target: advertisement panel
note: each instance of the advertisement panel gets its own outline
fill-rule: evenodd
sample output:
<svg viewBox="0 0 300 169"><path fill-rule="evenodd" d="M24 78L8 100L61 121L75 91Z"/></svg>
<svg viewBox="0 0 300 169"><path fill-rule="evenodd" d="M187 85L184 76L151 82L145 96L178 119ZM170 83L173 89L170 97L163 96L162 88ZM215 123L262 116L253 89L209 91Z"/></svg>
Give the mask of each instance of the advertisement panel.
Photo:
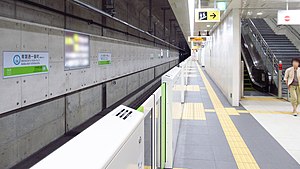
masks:
<svg viewBox="0 0 300 169"><path fill-rule="evenodd" d="M89 43L90 45L89 36L87 35L81 34L74 32L69 31L65 32L65 70L78 69L82 68L86 68L90 66L90 50Z"/></svg>

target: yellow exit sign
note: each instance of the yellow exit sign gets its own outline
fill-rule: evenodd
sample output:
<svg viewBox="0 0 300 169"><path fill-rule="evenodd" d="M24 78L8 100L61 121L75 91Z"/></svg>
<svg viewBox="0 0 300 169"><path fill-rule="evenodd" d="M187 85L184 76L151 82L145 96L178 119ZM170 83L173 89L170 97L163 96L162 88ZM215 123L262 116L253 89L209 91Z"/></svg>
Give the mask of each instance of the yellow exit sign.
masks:
<svg viewBox="0 0 300 169"><path fill-rule="evenodd" d="M209 8L202 8L200 9L195 9L195 22L220 22L220 11L219 9Z"/></svg>

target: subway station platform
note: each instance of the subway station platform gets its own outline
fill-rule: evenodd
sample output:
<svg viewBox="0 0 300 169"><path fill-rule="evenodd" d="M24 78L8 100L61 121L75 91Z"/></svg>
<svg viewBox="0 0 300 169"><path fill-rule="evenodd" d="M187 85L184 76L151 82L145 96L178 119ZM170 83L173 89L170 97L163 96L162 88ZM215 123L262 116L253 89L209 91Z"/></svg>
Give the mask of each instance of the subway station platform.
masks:
<svg viewBox="0 0 300 169"><path fill-rule="evenodd" d="M240 107L232 107L220 90L205 72L205 68L200 67L197 62L194 62L188 69L188 84L187 89L194 89L186 91L182 122L180 128L177 146L175 154L174 163L174 168L201 169L224 169L245 168L254 169L258 168L267 169L295 169L300 168L300 142L299 129L300 117L293 117L291 113L291 107L289 102L272 97L262 96L255 96L242 98Z"/></svg>

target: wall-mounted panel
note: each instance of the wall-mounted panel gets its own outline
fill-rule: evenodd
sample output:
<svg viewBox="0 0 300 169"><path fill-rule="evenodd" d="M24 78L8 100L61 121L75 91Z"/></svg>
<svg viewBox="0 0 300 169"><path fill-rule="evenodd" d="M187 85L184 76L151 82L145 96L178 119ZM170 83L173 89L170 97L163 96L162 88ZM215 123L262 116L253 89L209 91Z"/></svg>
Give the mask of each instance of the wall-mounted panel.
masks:
<svg viewBox="0 0 300 169"><path fill-rule="evenodd" d="M12 110L21 107L21 78L19 78L3 79L3 52L6 51L20 51L21 49L21 24L17 22L12 22L1 20L0 21L0 38L1 36L0 43L0 77L0 104L1 102L0 110L0 114L6 111Z"/></svg>
<svg viewBox="0 0 300 169"><path fill-rule="evenodd" d="M19 21L19 24L14 21L4 20L0 19L0 33L2 38L0 40L0 52L7 51L39 51L48 52L49 56L49 74L27 76L23 78L1 79L0 86L6 86L0 89L5 96L0 98L0 101L6 103L5 106L0 106L0 112L2 113L25 106L42 101L46 99L59 96L102 82L151 67L170 61L169 59L159 57L160 49L156 48L103 37L88 35L90 38L90 67L76 70L64 70L65 56L65 31L51 27ZM98 52L111 52L112 63L108 65L97 65ZM138 81L129 87L129 91L133 91L141 83L145 83L150 79L146 78ZM167 69L161 65L157 70L157 73L160 74ZM2 67L2 57L0 57L1 61L0 63ZM126 84L123 88L126 90ZM123 93L119 96L125 96ZM1 67L1 75L3 68ZM6 98L10 98L8 102ZM115 98L111 100L114 102Z"/></svg>
<svg viewBox="0 0 300 169"><path fill-rule="evenodd" d="M64 31L62 30L60 30L49 28L49 37L48 35L49 41L49 51L48 49L49 55L49 61L52 62L64 62Z"/></svg>
<svg viewBox="0 0 300 169"><path fill-rule="evenodd" d="M107 107L108 107L112 105L118 101L126 96L127 92L127 86L126 88L127 82L127 77L125 77L123 78L106 83L107 92L106 90L107 96Z"/></svg>
<svg viewBox="0 0 300 169"><path fill-rule="evenodd" d="M49 30L48 28L39 26L26 24L22 24L21 27L22 32L21 39L22 51L40 51L38 52L48 51L48 36Z"/></svg>
<svg viewBox="0 0 300 169"><path fill-rule="evenodd" d="M22 97L22 107L25 106L44 100L48 99L48 81L49 77L48 74L43 74L39 75L25 76L21 78L21 84L22 89L21 93Z"/></svg>
<svg viewBox="0 0 300 169"><path fill-rule="evenodd" d="M81 91L70 95L66 97L67 104L66 111L66 115L67 129L68 131L76 127L81 124L88 119L100 112L102 107L102 87L101 85L99 86L93 87L87 90Z"/></svg>
<svg viewBox="0 0 300 169"><path fill-rule="evenodd" d="M52 62L50 63L49 76L49 98L58 96L66 92L67 86L68 86L67 81L68 72L65 72L64 69L64 62L62 61L58 62Z"/></svg>

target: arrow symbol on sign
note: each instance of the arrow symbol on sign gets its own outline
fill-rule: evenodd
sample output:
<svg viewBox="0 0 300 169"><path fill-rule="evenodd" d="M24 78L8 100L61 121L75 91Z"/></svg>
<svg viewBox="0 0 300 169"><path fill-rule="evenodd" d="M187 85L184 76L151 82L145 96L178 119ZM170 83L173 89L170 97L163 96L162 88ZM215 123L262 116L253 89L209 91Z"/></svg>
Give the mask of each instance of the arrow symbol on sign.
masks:
<svg viewBox="0 0 300 169"><path fill-rule="evenodd" d="M216 16L217 16L214 12L213 14L209 16L213 17L214 20Z"/></svg>

